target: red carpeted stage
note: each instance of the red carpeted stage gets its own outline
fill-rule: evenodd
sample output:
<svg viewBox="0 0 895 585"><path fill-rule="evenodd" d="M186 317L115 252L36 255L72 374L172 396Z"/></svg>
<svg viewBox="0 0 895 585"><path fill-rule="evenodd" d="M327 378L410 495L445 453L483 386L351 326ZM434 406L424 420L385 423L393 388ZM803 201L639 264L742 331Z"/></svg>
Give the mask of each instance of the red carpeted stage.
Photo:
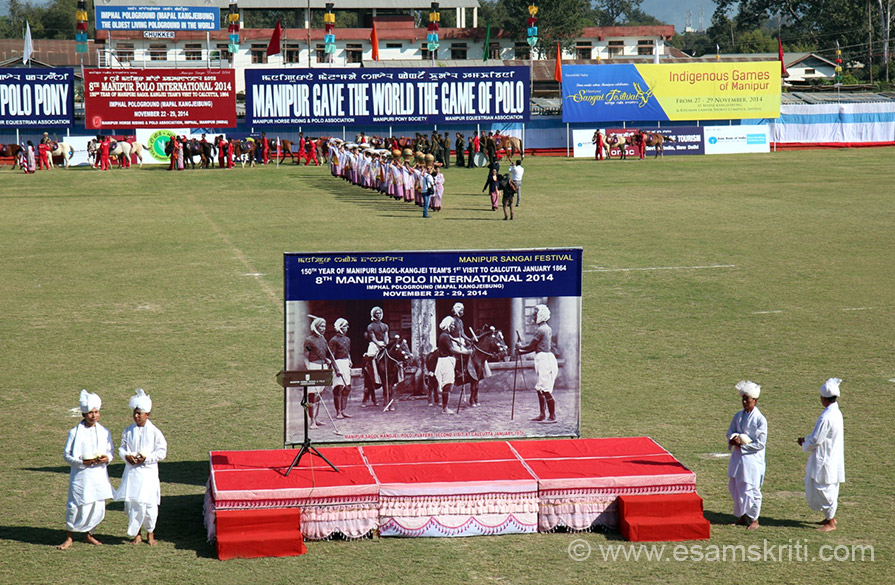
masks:
<svg viewBox="0 0 895 585"><path fill-rule="evenodd" d="M323 448L321 453L339 469L337 473L316 456L305 455L288 477L284 475L296 454L294 450L224 451L210 453L211 474L206 495L206 525L210 539L217 539L220 559L236 556L276 556L303 553L294 541L324 539L336 534L355 539L374 532L382 536L463 536L529 533L565 527L580 531L596 525L618 527L618 496L673 494L691 494L695 499L695 475L649 437L626 438L406 444Z"/></svg>

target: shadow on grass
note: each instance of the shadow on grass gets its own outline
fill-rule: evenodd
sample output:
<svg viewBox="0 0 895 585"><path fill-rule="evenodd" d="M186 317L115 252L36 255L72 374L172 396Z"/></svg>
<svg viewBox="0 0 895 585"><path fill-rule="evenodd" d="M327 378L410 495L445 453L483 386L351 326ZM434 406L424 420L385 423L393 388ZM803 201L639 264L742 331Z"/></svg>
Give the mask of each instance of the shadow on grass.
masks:
<svg viewBox="0 0 895 585"><path fill-rule="evenodd" d="M162 461L159 465L160 480L164 483L176 483L188 485L205 486L209 473L209 461L188 461L166 462ZM70 466L54 466L52 467L24 468L25 471L70 474ZM124 463L112 463L108 468L109 476L113 478L120 478L123 473Z"/></svg>
<svg viewBox="0 0 895 585"><path fill-rule="evenodd" d="M815 527L815 525L798 520L788 519L780 519L764 516L760 516L759 520L760 526L775 527L804 528ZM737 519L733 514L716 512L704 510L704 517L714 526L718 526L733 525Z"/></svg>
<svg viewBox="0 0 895 585"><path fill-rule="evenodd" d="M162 497L155 534L161 543L170 542L177 549L194 551L197 557L208 558L216 558L215 547L208 542L203 520L203 494ZM58 546L65 538L63 515L60 513L60 528L54 528L23 526L0 526L0 540L7 540L36 545ZM126 534L110 534L104 531L102 522L95 531L95 537L105 545L127 545L129 540ZM123 512L123 502L107 502L107 511ZM83 544L83 535L75 534L75 544Z"/></svg>

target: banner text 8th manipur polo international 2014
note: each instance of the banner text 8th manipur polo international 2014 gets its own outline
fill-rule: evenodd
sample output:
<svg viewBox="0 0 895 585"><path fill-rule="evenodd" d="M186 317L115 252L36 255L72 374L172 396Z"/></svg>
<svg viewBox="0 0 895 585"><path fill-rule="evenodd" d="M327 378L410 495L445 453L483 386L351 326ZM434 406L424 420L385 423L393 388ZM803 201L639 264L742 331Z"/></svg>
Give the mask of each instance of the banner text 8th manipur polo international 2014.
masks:
<svg viewBox="0 0 895 585"><path fill-rule="evenodd" d="M662 121L682 121L761 118L777 118L780 114L780 62L774 62L591 65L563 67L563 122Z"/></svg>

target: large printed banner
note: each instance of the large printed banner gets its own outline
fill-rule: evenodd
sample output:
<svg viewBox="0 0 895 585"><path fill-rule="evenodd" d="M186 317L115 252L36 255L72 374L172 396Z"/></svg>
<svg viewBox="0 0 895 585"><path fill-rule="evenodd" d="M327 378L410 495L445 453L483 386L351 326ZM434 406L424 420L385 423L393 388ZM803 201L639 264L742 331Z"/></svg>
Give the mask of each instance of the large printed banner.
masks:
<svg viewBox="0 0 895 585"><path fill-rule="evenodd" d="M670 121L763 118L777 118L780 114L780 62L658 64L572 65L563 67L563 122Z"/></svg>
<svg viewBox="0 0 895 585"><path fill-rule="evenodd" d="M285 254L285 368L287 372L334 371L332 385L310 387L310 437L317 442L492 438L579 435L582 252L581 248L512 250ZM284 444L298 444L304 442L303 388L286 387ZM541 408L536 387L551 393L553 403L540 421ZM454 359L439 362L437 348ZM345 335L335 328L346 324ZM517 358L514 349L526 351Z"/></svg>
<svg viewBox="0 0 895 585"><path fill-rule="evenodd" d="M87 69L85 73L85 126L93 129L116 128L223 127L236 127L235 73L233 69L154 69L148 70L126 69Z"/></svg>
<svg viewBox="0 0 895 585"><path fill-rule="evenodd" d="M321 69L245 69L246 103L246 122L250 125L344 124L395 124L418 123L427 125L447 123L492 122L524 122L529 120L529 67L423 68L410 69L373 69L369 68L345 70Z"/></svg>
<svg viewBox="0 0 895 585"><path fill-rule="evenodd" d="M95 6L95 13L96 30L123 31L215 31L220 29L220 8L210 6L110 6Z"/></svg>
<svg viewBox="0 0 895 585"><path fill-rule="evenodd" d="M51 127L66 127L72 125L74 116L73 70L69 68L43 69L5 69L0 69L0 127L38 128Z"/></svg>
<svg viewBox="0 0 895 585"><path fill-rule="evenodd" d="M694 126L677 126L673 127L659 128L650 127L619 129L601 129L604 136L619 135L626 138L626 156L638 156L632 145L627 143L639 129L646 134L663 135L662 152L660 156L671 155L701 155L706 154L703 136L703 128ZM573 157L578 158L595 158L596 148L593 139L595 135L596 129L579 129L572 131L573 145ZM645 152L645 157L656 157L656 146L647 145ZM608 148L610 157L615 158L620 156L620 149L617 145Z"/></svg>

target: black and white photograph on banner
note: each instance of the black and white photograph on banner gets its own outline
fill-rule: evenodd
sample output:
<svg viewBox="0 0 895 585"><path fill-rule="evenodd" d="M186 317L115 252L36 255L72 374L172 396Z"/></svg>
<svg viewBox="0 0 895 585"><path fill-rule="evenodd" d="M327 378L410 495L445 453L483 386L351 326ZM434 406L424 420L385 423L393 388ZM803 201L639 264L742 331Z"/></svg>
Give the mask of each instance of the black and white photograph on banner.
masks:
<svg viewBox="0 0 895 585"><path fill-rule="evenodd" d="M579 436L580 379L581 249L533 250L286 255L285 372L332 371L332 384L307 387L308 433L313 442L331 442L530 437ZM300 444L304 437L304 388L286 387L284 444Z"/></svg>

